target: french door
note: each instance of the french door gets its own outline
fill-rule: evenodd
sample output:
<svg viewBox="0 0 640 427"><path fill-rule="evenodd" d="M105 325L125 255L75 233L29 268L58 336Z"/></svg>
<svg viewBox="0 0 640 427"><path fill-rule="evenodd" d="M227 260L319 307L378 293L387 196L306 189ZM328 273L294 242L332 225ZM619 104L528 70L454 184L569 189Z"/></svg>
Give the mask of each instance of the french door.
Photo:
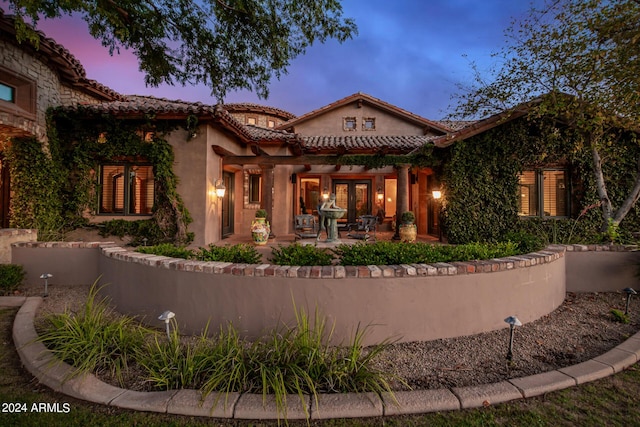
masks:
<svg viewBox="0 0 640 427"><path fill-rule="evenodd" d="M372 214L371 193L371 180L333 180L333 191L336 195L336 205L342 208L346 208L347 212L343 218L337 221L343 223L355 223L357 218L362 215Z"/></svg>

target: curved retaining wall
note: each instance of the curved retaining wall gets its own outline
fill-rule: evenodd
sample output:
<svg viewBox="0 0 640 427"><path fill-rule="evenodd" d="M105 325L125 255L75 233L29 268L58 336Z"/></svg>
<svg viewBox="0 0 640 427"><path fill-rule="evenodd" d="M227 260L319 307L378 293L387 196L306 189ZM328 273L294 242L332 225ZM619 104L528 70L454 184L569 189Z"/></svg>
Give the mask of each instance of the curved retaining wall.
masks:
<svg viewBox="0 0 640 427"><path fill-rule="evenodd" d="M550 313L562 303L566 292L579 290L584 276L604 279L599 285L614 289L585 289L589 291L618 290L630 285L629 266L640 254L621 247L552 246L543 251L516 257L482 261L392 266L328 267L298 267L189 261L137 253L113 245L94 243L32 243L13 244L14 262L24 265L31 281L36 281L41 273L55 271L50 283L91 283L100 275L102 284L108 284L103 291L123 313L143 316L148 325L163 327L157 316L166 310L174 311L182 332L199 334L209 321L210 331L230 322L247 337L256 337L284 323L292 324L295 318L294 303L312 315L317 308L331 326L335 321L334 343L343 342L352 337L356 327L370 326L364 344L374 343L391 337L403 342L463 336L507 327L504 318L515 314L525 324ZM597 255L618 267L604 269L605 277L597 271L602 265L592 261ZM604 247L611 253L602 254Z"/></svg>
<svg viewBox="0 0 640 427"><path fill-rule="evenodd" d="M146 316L147 322L156 326L163 326L156 317L166 310L174 311L182 332L199 334L208 322L212 331L231 321L246 337L255 338L285 322L293 325L295 318L294 304L312 315L317 308L331 326L335 322L334 343L346 342L353 336L356 327L370 326L364 344L376 343L391 337L403 342L463 336L505 327L504 318L516 314L522 322L530 322L551 312L561 304L566 294L564 248L550 248L546 251L513 258L452 264L344 267L295 267L264 265L248 265L190 261L141 254L115 248L103 248L99 263L104 283L110 283L104 290L121 312Z"/></svg>

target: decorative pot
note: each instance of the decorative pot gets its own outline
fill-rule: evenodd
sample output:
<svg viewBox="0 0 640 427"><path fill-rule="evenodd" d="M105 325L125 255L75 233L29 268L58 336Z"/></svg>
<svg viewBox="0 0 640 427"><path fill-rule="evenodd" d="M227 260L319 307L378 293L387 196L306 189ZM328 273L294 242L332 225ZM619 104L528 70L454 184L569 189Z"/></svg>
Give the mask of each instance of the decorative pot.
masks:
<svg viewBox="0 0 640 427"><path fill-rule="evenodd" d="M399 235L402 242L411 243L415 242L417 234L417 228L415 224L401 224L399 230Z"/></svg>
<svg viewBox="0 0 640 427"><path fill-rule="evenodd" d="M268 221L266 221L266 218L256 218L252 221L251 230L252 237L254 244L259 245L266 245L270 232L270 226Z"/></svg>

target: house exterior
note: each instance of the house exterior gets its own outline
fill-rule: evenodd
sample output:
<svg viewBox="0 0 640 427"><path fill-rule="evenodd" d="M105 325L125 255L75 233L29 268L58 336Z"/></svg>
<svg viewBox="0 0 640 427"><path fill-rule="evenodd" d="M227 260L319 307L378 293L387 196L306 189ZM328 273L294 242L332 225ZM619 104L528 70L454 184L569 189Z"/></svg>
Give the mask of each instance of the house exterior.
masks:
<svg viewBox="0 0 640 427"><path fill-rule="evenodd" d="M40 50L16 42L11 17L1 19L0 106L0 155L14 137L33 137L42 142L43 151L47 151L46 114L49 109L94 117L107 115L117 120L141 123L138 133L141 139L152 138L158 123L175 123L174 129L163 135L173 148L175 158L173 170L179 179L177 189L192 219L189 229L194 235L193 245L215 244L232 235L250 235L250 225L258 208L267 209L273 236L292 234L295 214L317 212L318 204L330 193L336 193L338 205L348 209L344 222L353 222L362 214L378 215L384 227L389 229L395 213L410 210L417 212L418 233L437 232L437 220L430 212L430 189L435 186L430 169L409 166L372 168L356 165L342 166L339 159L349 155L382 156L409 154L450 131L446 125L426 119L363 93L357 93L298 117L277 108L252 104L208 105L147 97L121 95L86 77L83 67L66 49L40 33ZM85 212L92 223L114 219L136 220L152 217L155 194L153 166L142 157L100 159L99 170L92 171L99 184L94 204ZM1 187L2 227L11 225L11 180L6 159L0 166L3 178ZM220 198L215 191L224 182L225 194ZM100 134L100 141L109 145L109 135Z"/></svg>
<svg viewBox="0 0 640 427"><path fill-rule="evenodd" d="M512 133L509 127L526 119L527 108L517 109L476 122L460 123L432 121L364 93L355 93L298 117L275 107L246 103L212 105L159 98L119 94L97 82L87 79L82 65L66 49L40 33L40 50L16 42L12 18L1 16L0 23L0 227L6 228L20 223L11 204L20 181L11 176L7 152L24 137L37 140L44 155L51 157L50 144L56 142L75 148L81 140L76 128L63 129L70 117L85 123L85 135L101 154L91 159L96 165L84 173L94 182L89 201L80 214L94 224L121 218L126 221L157 218L158 197L169 189L158 179L163 173L148 153L150 147L162 140L170 145L173 158L169 165L178 197L168 202L176 212L184 208L191 220L187 231L193 234L192 245L224 244L225 237L236 236L251 238L250 226L258 208L267 210L273 237L293 234L296 214L318 214L318 205L333 192L337 205L348 210L341 224L353 223L361 214L377 215L382 230L391 230L396 216L406 211L415 212L418 235L441 235L441 218L459 221L463 228L490 229L500 222L509 225L521 218L561 219L577 217L590 200L581 187L581 177L566 153L551 162L524 162L516 151L496 155L495 162L505 175L497 175L490 168L474 169L490 156L484 147L504 147L517 136L521 148L536 138L536 129L522 135ZM127 129L126 140L137 141L137 151L117 152L108 148L119 144L115 134L101 130L108 121L113 128ZM470 152L469 167L450 172L460 158L451 154L465 143ZM438 161L414 162L417 153L433 152ZM435 197L435 190L443 190L447 216L441 217L443 202ZM459 240L472 241L486 236L471 234ZM47 131L55 127L54 135L62 141L50 141ZM73 190L73 179L65 185ZM487 234L490 239L501 233ZM500 182L501 186L486 188Z"/></svg>

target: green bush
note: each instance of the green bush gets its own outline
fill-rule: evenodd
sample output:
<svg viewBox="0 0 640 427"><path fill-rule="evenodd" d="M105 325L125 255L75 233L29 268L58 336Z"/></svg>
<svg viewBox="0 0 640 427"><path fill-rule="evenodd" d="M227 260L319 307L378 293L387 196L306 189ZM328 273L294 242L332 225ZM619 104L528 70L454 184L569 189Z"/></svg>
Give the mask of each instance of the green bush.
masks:
<svg viewBox="0 0 640 427"><path fill-rule="evenodd" d="M278 248L272 248L272 255L270 259L271 262L278 265L301 266L310 266L319 265L317 266L331 265L334 258L334 256L329 250L318 248L312 245L300 245L298 242L285 247L278 245Z"/></svg>
<svg viewBox="0 0 640 427"><path fill-rule="evenodd" d="M517 250L521 253L530 253L535 252L542 249L546 246L546 242L544 238L538 235L533 234L525 231L513 231L507 233L503 238L504 241L512 242L517 245Z"/></svg>
<svg viewBox="0 0 640 427"><path fill-rule="evenodd" d="M509 242L494 243L490 244L484 243L472 243L454 246L444 245L434 245L427 243L411 243L377 242L373 244L358 243L354 245L341 244L334 250L339 257L341 265L391 265L446 262L463 261L498 258L520 254L515 243Z"/></svg>
<svg viewBox="0 0 640 427"><path fill-rule="evenodd" d="M218 246L212 244L207 248L201 248L195 253L194 257L199 260L204 261L212 261L238 263L249 264L258 264L261 260L261 256L257 251L255 247L249 244L242 244Z"/></svg>
<svg viewBox="0 0 640 427"><path fill-rule="evenodd" d="M194 257L194 252L191 250L184 247L178 246L168 243L165 243L153 246L148 246L138 247L135 251L146 254L151 254L175 258L189 259Z"/></svg>
<svg viewBox="0 0 640 427"><path fill-rule="evenodd" d="M25 274L23 267L21 265L11 264L0 264L0 290L4 295L8 295L14 292L21 284L24 278Z"/></svg>
<svg viewBox="0 0 640 427"><path fill-rule="evenodd" d="M612 309L611 308L610 313L612 316L613 321L621 323L626 324L630 323L630 319L629 315L624 313L623 311L616 309Z"/></svg>

